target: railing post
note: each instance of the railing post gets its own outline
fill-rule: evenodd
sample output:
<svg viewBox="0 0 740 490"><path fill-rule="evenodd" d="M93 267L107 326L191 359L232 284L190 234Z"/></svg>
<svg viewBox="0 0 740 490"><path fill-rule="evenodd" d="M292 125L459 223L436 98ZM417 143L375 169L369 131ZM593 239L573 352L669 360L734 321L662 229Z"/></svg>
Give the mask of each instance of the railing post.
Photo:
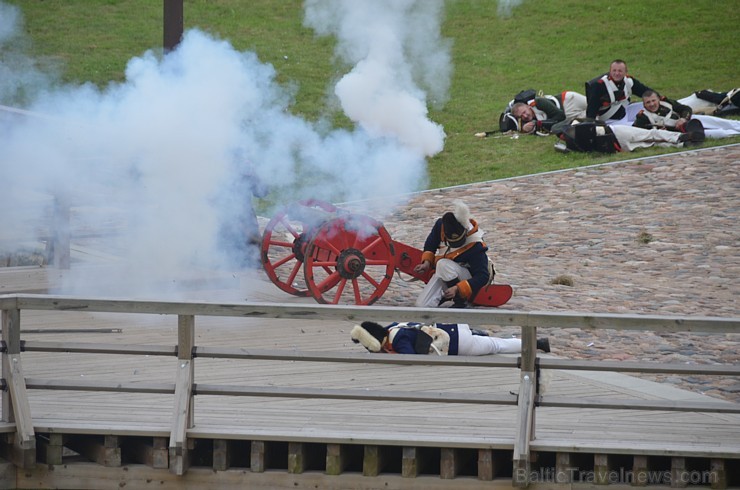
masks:
<svg viewBox="0 0 740 490"><path fill-rule="evenodd" d="M15 465L22 468L30 468L34 466L36 461L36 443L30 408L20 354L21 350L20 333L20 309L14 308L12 309L2 310L2 339L5 344L5 351L2 357L2 374L6 382L7 390L2 391L2 419L6 422L15 422L16 428L10 453L10 458Z"/></svg>
<svg viewBox="0 0 740 490"><path fill-rule="evenodd" d="M194 375L194 366L192 360L192 355L194 344L194 315L178 315L178 359L174 401L174 414L169 447L170 465L170 471L178 475L183 475L189 466L189 442L187 438L187 429L192 427L194 423L193 385Z"/></svg>
<svg viewBox="0 0 740 490"><path fill-rule="evenodd" d="M51 232L51 236L47 245L48 261L59 269L69 269L71 261L71 213L69 200L65 198L57 196L54 200Z"/></svg>
<svg viewBox="0 0 740 490"><path fill-rule="evenodd" d="M522 330L522 343L520 385L518 400L518 407L516 427L517 431L514 445L512 485L516 487L528 487L530 482L530 442L534 437L534 409L537 386L536 359L536 327L523 325Z"/></svg>

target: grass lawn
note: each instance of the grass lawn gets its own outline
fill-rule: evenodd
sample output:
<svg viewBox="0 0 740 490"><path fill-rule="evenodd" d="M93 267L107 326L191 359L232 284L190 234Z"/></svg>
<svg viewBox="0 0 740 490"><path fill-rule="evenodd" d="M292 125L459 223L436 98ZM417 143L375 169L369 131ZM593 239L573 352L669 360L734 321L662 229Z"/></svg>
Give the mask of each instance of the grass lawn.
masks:
<svg viewBox="0 0 740 490"><path fill-rule="evenodd" d="M441 34L451 41L454 67L449 99L443 107L430 109L430 118L444 127L447 136L444 151L428 160L430 187L439 187L657 154L671 150L658 149L618 155L560 154L553 150L554 137L474 138L474 132L496 128L498 115L506 103L521 89L536 88L552 94L568 89L582 92L585 81L606 71L612 58L626 59L632 75L671 98L680 98L700 89L726 90L740 85L738 33L740 13L735 0L641 1L525 0L506 18L498 16L496 0L448 0ZM46 67L55 69L63 81L71 83L91 82L101 87L123 80L126 61L162 44L162 2L150 0L10 0L22 10L33 56ZM349 121L326 101L330 84L349 70L334 59L335 40L318 36L303 24L303 4L297 0L185 0L185 28L197 27L230 42L239 50L251 50L277 70L279 83L296 88L291 112L312 121L328 114L337 126L349 126ZM705 146L740 142L740 137L705 143Z"/></svg>

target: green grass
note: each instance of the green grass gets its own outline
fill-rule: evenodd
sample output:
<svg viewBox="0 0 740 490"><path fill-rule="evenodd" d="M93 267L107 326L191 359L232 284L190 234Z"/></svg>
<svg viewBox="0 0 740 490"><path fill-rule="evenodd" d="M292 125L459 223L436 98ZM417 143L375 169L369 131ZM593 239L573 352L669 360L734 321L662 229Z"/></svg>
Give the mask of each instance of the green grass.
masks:
<svg viewBox="0 0 740 490"><path fill-rule="evenodd" d="M474 138L474 132L494 129L503 106L521 89L534 88L553 94L567 89L583 92L584 82L605 71L613 58L627 59L631 75L672 98L680 98L705 87L723 91L739 85L737 61L740 57L737 36L740 14L735 0L643 1L526 0L507 18L498 18L494 0L449 0L442 34L453 41L454 71L449 100L443 108L430 110L431 119L444 126L447 137L444 151L429 160L430 187L440 187L663 153L663 148L616 155L560 154L553 150L554 137ZM162 44L162 1L152 0L12 0L23 10L26 30L33 42L32 53L46 64L58 67L65 83L91 82L102 87L113 81L122 81L127 60ZM334 40L315 36L313 31L303 26L303 4L297 0L185 0L185 28L197 27L231 42L237 50L254 50L261 60L275 66L280 84L296 88L292 112L313 121L328 114L337 125L348 126L347 119L327 107L326 94L330 83L347 71L334 61ZM705 146L740 142L739 137L705 143Z"/></svg>

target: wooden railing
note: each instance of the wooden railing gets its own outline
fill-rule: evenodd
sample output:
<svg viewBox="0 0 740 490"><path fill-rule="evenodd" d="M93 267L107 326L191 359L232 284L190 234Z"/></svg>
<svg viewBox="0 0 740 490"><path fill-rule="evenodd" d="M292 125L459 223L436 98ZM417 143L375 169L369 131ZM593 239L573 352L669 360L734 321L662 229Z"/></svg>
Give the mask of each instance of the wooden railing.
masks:
<svg viewBox="0 0 740 490"><path fill-rule="evenodd" d="M2 421L16 424L11 459L19 468L35 465L35 434L27 393L29 389L101 391L175 394L169 445L170 471L182 475L188 468L187 432L193 426L194 408L193 398L198 395L212 395L327 398L339 399L412 401L517 405L517 431L513 446L513 485L529 485L530 444L535 434L535 407L583 407L740 413L740 405L717 402L610 400L591 400L544 396L538 393L538 378L541 369L554 369L740 376L740 365L699 365L565 360L538 357L536 349L537 328L562 327L590 330L606 329L669 332L740 333L740 318L688 317L640 315L528 312L482 309L461 310L321 305L298 305L247 303L230 304L92 299L56 296L15 294L0 296L2 315L2 370L3 374ZM404 321L463 323L481 325L520 326L523 343L521 358L517 359L503 357L375 356L330 352L304 352L246 349L234 347L200 347L195 345L195 316L280 318L298 320L337 320L355 322L362 318L381 322ZM520 369L520 387L517 395L404 392L343 389L256 387L194 383L194 358L266 359L311 362L416 364L507 367ZM129 345L33 341L22 341L21 314L23 310L73 311L175 315L178 321L177 346ZM178 357L178 370L173 383L127 383L95 381L83 383L78 380L44 380L25 377L21 358L22 351L119 354Z"/></svg>

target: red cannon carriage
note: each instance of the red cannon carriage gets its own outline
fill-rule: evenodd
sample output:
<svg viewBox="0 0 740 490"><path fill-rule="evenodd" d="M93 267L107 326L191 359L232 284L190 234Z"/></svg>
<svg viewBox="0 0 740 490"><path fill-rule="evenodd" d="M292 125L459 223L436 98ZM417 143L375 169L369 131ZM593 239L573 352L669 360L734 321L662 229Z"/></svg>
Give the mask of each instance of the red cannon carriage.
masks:
<svg viewBox="0 0 740 490"><path fill-rule="evenodd" d="M318 303L371 305L381 297L388 287L396 270L427 283L433 272L421 275L414 272L414 266L421 262L422 251L392 239L383 224L368 216L355 214L319 200L305 200L291 204L276 214L265 227L262 240L261 251L263 267L271 281L284 291L297 296L312 296ZM483 306L499 306L507 302L512 295L511 285L491 284L479 291L472 303Z"/></svg>

